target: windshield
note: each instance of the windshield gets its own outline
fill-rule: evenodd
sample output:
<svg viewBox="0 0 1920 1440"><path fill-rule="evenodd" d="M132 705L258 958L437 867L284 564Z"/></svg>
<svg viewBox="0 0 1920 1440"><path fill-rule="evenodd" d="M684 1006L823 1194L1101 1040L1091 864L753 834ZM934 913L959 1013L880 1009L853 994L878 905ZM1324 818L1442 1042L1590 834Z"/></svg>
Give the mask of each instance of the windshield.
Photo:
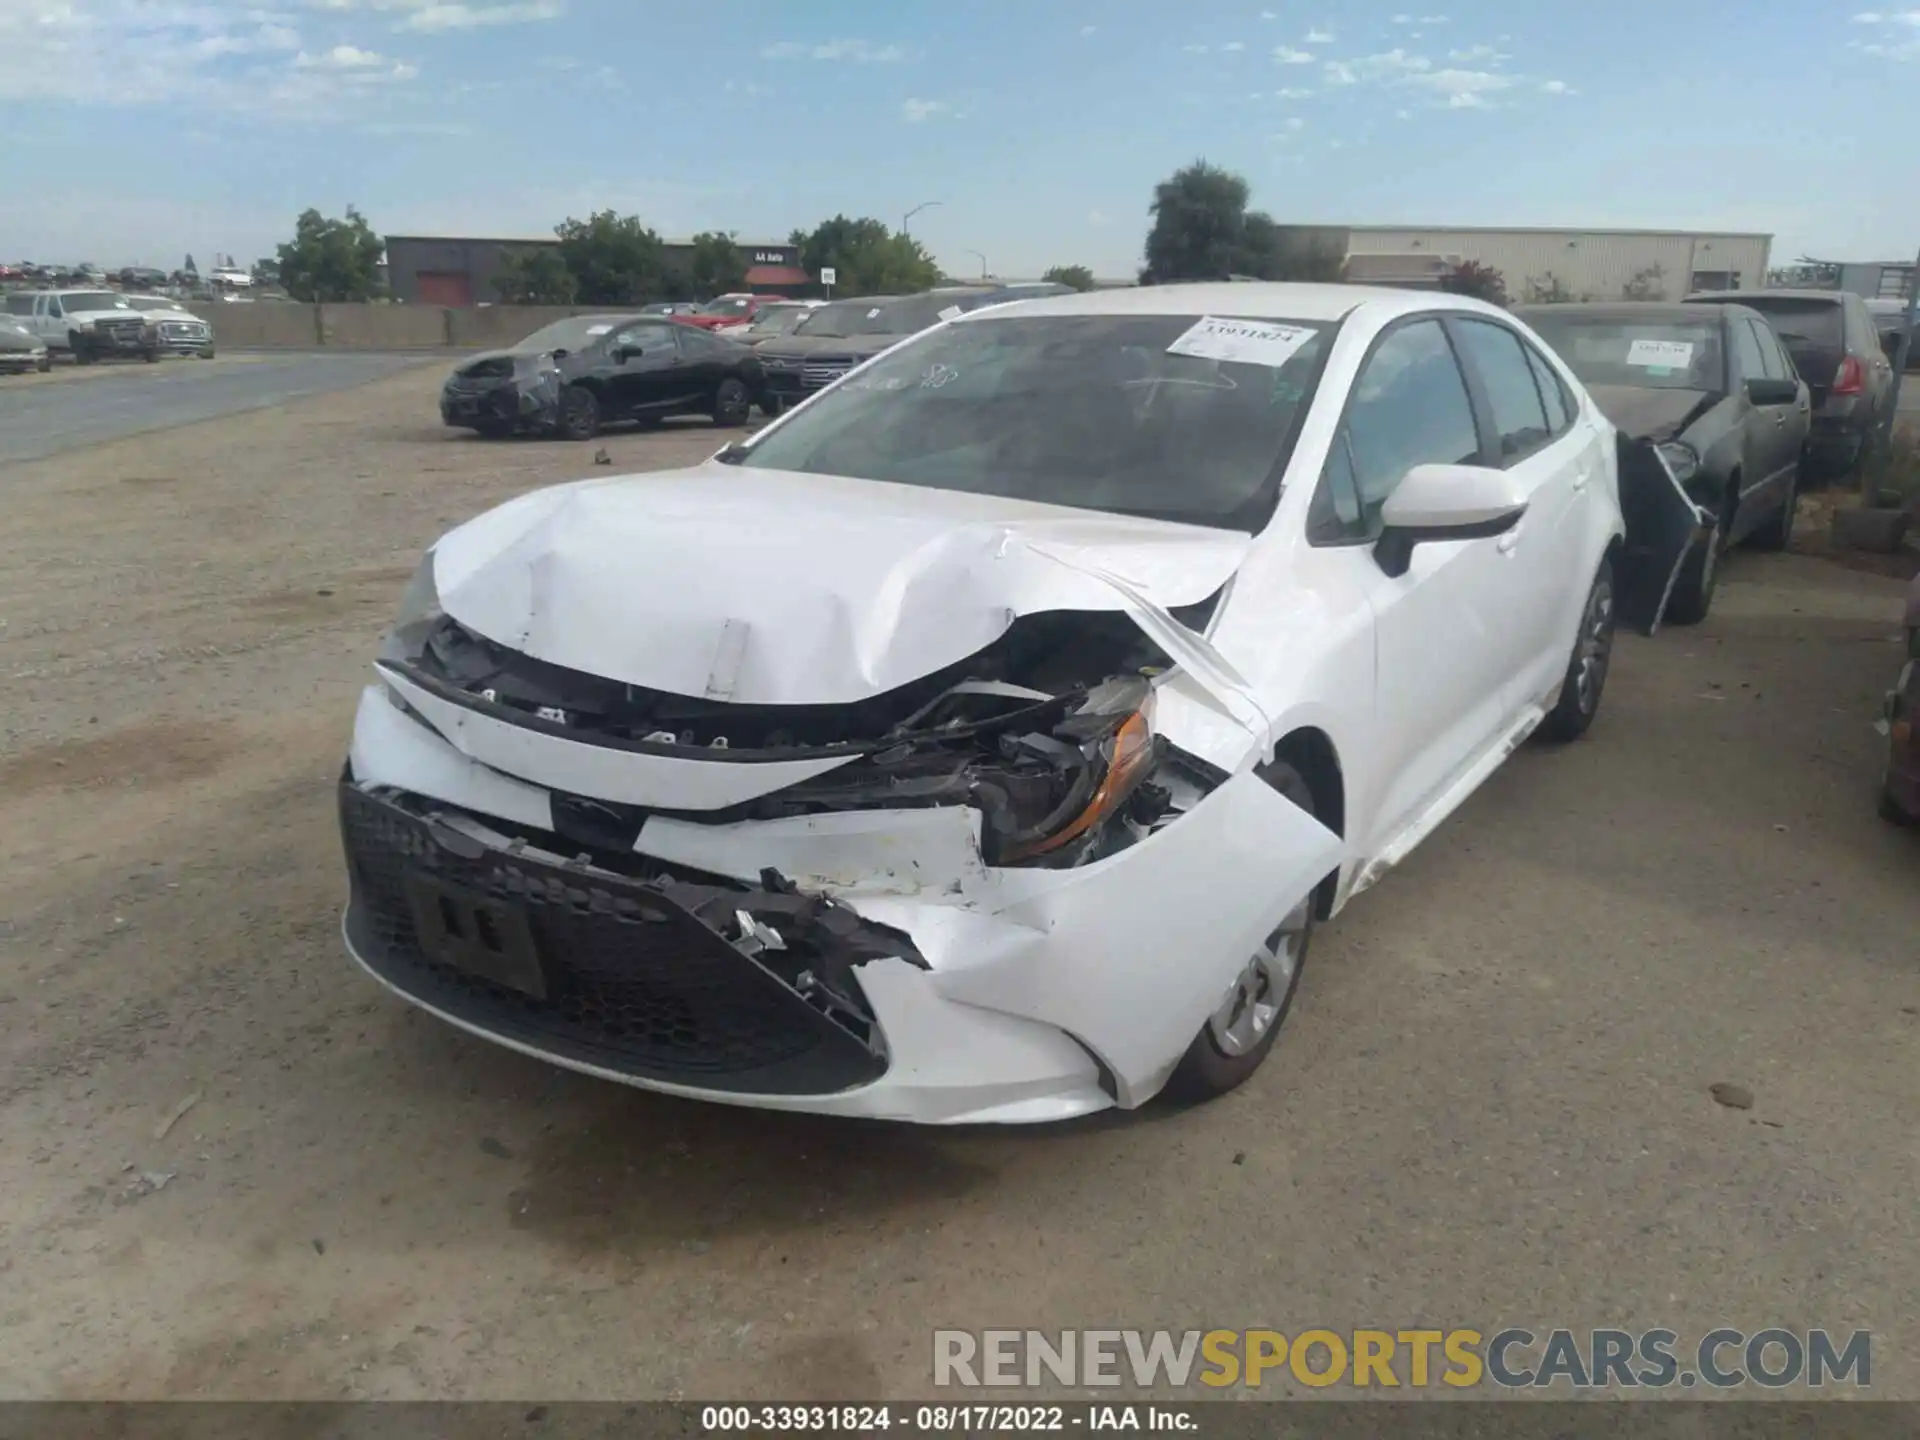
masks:
<svg viewBox="0 0 1920 1440"><path fill-rule="evenodd" d="M1194 316L1130 315L1008 318L952 326L886 354L753 442L741 462L760 468L868 479L1251 531L1264 524L1336 326L1265 320L1248 323L1272 329L1267 363L1215 360L1170 350L1198 325Z"/></svg>
<svg viewBox="0 0 1920 1440"><path fill-rule="evenodd" d="M1842 306L1839 302L1816 299L1775 299L1749 294L1741 301L1765 316L1797 362L1805 355L1838 355L1844 351ZM1825 368L1830 369L1837 361L1829 359Z"/></svg>
<svg viewBox="0 0 1920 1440"><path fill-rule="evenodd" d="M528 335L514 348L523 351L576 351L586 348L618 326L627 316L579 316L556 321Z"/></svg>
<svg viewBox="0 0 1920 1440"><path fill-rule="evenodd" d="M752 297L740 296L722 296L714 299L699 308L698 313L709 315L742 315L747 313L752 305Z"/></svg>
<svg viewBox="0 0 1920 1440"><path fill-rule="evenodd" d="M1529 311L1524 317L1585 384L1643 388L1724 391L1726 385L1721 326L1707 321L1670 321L1603 316L1588 316Z"/></svg>
<svg viewBox="0 0 1920 1440"><path fill-rule="evenodd" d="M799 333L811 338L848 338L864 336L912 335L933 325L940 319L940 311L957 303L953 297L924 294L897 298L879 297L832 303L814 310Z"/></svg>
<svg viewBox="0 0 1920 1440"><path fill-rule="evenodd" d="M812 312L808 307L797 305L778 305L769 307L762 307L757 313L750 328L751 332L757 334L785 334L794 331Z"/></svg>
<svg viewBox="0 0 1920 1440"><path fill-rule="evenodd" d="M115 292L71 292L60 297L64 312L70 314L77 312L129 308L123 296Z"/></svg>

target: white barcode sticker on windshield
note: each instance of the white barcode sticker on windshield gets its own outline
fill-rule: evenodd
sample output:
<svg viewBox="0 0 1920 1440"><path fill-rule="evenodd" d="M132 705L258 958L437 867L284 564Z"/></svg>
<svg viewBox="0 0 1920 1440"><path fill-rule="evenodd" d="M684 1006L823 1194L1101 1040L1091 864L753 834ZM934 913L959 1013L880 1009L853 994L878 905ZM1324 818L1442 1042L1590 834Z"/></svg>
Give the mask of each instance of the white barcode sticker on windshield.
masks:
<svg viewBox="0 0 1920 1440"><path fill-rule="evenodd" d="M612 324L601 324L587 327L586 333L591 336L596 336L607 333L613 329Z"/></svg>
<svg viewBox="0 0 1920 1440"><path fill-rule="evenodd" d="M1230 319L1204 316L1167 347L1167 354L1280 368L1318 334L1316 329L1260 320Z"/></svg>
<svg viewBox="0 0 1920 1440"><path fill-rule="evenodd" d="M866 318L871 319L876 318L880 315L881 311L879 307L873 307L868 310Z"/></svg>
<svg viewBox="0 0 1920 1440"><path fill-rule="evenodd" d="M1631 340L1626 360L1629 366L1664 369L1684 369L1691 365L1695 346L1690 342L1641 339Z"/></svg>
<svg viewBox="0 0 1920 1440"><path fill-rule="evenodd" d="M948 306L938 312L938 318L943 321L951 321L964 313L959 306Z"/></svg>

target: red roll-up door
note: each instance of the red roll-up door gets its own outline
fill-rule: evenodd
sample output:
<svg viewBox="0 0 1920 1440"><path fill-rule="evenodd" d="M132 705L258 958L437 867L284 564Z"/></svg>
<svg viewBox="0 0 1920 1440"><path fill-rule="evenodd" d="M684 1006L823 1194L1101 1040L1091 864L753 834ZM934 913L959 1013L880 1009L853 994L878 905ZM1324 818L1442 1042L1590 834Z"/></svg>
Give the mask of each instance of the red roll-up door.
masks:
<svg viewBox="0 0 1920 1440"><path fill-rule="evenodd" d="M423 272L418 273L416 278L419 303L464 308L473 306L471 275L464 272Z"/></svg>

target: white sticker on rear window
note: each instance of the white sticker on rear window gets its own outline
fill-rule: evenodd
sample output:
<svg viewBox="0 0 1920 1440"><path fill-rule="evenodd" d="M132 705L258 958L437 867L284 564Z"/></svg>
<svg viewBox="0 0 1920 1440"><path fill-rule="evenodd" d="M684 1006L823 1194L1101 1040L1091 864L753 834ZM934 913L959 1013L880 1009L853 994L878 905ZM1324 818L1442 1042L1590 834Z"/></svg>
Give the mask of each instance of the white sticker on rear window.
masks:
<svg viewBox="0 0 1920 1440"><path fill-rule="evenodd" d="M943 321L949 321L964 313L959 306L948 306L938 312L938 318Z"/></svg>
<svg viewBox="0 0 1920 1440"><path fill-rule="evenodd" d="M1260 320L1228 319L1204 316L1166 348L1168 354L1280 368L1319 333L1315 329Z"/></svg>
<svg viewBox="0 0 1920 1440"><path fill-rule="evenodd" d="M866 318L870 319L877 318L881 312L879 307L872 307L867 313Z"/></svg>
<svg viewBox="0 0 1920 1440"><path fill-rule="evenodd" d="M613 329L612 324L602 324L587 327L586 334L590 336L596 336L607 333Z"/></svg>
<svg viewBox="0 0 1920 1440"><path fill-rule="evenodd" d="M1627 365L1652 369L1685 369L1691 365L1694 349L1693 342L1635 339L1630 344L1626 360Z"/></svg>

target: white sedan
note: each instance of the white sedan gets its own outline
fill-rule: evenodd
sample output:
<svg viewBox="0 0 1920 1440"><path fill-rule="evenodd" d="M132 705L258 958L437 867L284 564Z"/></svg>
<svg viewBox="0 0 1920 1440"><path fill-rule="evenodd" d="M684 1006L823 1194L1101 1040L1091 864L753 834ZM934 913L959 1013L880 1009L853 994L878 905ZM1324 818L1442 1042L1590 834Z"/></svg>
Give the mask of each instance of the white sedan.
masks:
<svg viewBox="0 0 1920 1440"><path fill-rule="evenodd" d="M1650 541L1627 542L1617 436L1574 377L1522 323L1468 298L1338 286L1222 283L1062 296L960 315L872 359L752 438L686 471L581 481L518 497L445 535L424 560L362 698L338 799L351 881L346 943L375 979L456 1026L551 1062L640 1087L746 1105L930 1122L1045 1121L1237 1087L1268 1055L1294 1001L1313 928L1392 868L1535 730L1570 741L1595 720L1622 606L1654 624L1694 519L1649 470Z"/></svg>

